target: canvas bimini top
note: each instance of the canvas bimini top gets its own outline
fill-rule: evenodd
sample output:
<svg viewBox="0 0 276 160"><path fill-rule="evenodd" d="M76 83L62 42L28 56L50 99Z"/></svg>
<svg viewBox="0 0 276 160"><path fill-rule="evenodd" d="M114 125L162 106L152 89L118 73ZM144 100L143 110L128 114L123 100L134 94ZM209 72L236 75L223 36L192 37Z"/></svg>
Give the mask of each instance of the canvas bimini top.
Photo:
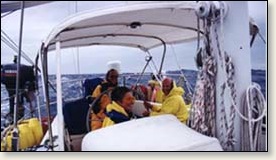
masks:
<svg viewBox="0 0 276 160"><path fill-rule="evenodd" d="M139 48L143 50L148 50L164 44L169 44L192 40L197 37L197 17L195 11L196 2L149 2L145 3L131 3L120 7L104 9L105 10L86 11L75 15L68 18L52 30L48 37L44 40L43 48L49 51L55 49L55 42L60 41L61 43L61 48L66 48L80 46L103 45L113 45Z"/></svg>

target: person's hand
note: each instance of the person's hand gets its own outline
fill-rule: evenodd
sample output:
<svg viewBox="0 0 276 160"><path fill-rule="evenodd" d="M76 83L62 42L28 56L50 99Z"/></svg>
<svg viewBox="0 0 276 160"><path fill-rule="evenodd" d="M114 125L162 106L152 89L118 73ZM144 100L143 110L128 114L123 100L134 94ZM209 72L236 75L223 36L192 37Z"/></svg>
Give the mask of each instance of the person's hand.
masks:
<svg viewBox="0 0 276 160"><path fill-rule="evenodd" d="M146 117L150 115L150 112L149 111L145 111L142 113L143 117Z"/></svg>
<svg viewBox="0 0 276 160"><path fill-rule="evenodd" d="M147 110L152 109L153 106L149 103L146 101L144 101L144 106L145 106Z"/></svg>

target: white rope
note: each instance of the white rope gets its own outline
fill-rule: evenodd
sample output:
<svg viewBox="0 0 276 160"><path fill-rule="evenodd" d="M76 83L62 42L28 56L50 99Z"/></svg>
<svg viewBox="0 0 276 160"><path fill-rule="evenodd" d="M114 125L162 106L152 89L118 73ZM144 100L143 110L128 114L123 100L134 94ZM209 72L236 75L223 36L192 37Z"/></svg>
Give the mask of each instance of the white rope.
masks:
<svg viewBox="0 0 276 160"><path fill-rule="evenodd" d="M236 112L242 119L249 122L249 127L250 131L248 136L250 139L250 150L256 148L258 140L256 136L261 126L257 126L254 132L252 122L258 122L265 116L266 110L266 105L265 100L258 87L254 86L249 86L247 90L247 106L250 106L254 100L250 93L253 89L258 93L259 99L261 99L259 104L264 106L264 108L258 107L258 112L253 107L248 107L249 113L248 118L242 115L239 110L237 106L236 97L235 82L233 78L235 73L234 66L230 58L223 49L224 39L223 17L224 17L222 7L220 10L220 17L216 17L215 13L211 13L212 15L209 24L211 26L205 26L205 32L204 43L206 47L208 44L211 46L217 43L217 50L213 50L216 49L210 47L211 53L217 51L218 51L218 58L220 61L220 66L222 70L222 82L223 82L221 86L222 90L221 95L221 110L220 125L221 129L219 135L222 139L220 140L222 145L224 149L233 149L235 141L234 136L234 121ZM191 127L197 129L202 127L195 124L203 122L201 121L205 121L204 117L200 119L195 116L204 116L205 112L207 116L205 118L210 120L209 110L196 110L192 105L192 112L194 112L194 116L195 120L191 122ZM230 111L229 120L227 120L225 110L223 98L224 92L227 87L231 91L229 96L231 105ZM262 112L257 118L252 116L252 113L255 112L260 113L262 109ZM201 106L204 102L201 100L197 100L195 104ZM217 27L219 27L218 21L220 24L220 32L221 36L218 38ZM205 35L209 35L214 32L215 37L209 37L214 39L206 39L209 38ZM207 68L207 73L212 76L215 76L210 72ZM196 98L202 98L203 95L200 96L195 94ZM209 55L205 54L204 59L206 60ZM209 91L209 101L212 96ZM226 131L226 137L223 136ZM205 85L205 89L206 88L210 87ZM211 11L215 11L213 7ZM256 134L253 137L253 132Z"/></svg>
<svg viewBox="0 0 276 160"><path fill-rule="evenodd" d="M254 83L248 87L246 91L246 95L247 95L246 99L247 101L247 105L250 105L249 95L252 91L254 89L256 90L258 94L261 98L261 100L264 105L262 113L259 117L250 119L249 117L246 117L241 113L236 105L234 105L236 111L240 117L244 120L250 122L248 121L255 122L260 121L266 114L267 107L266 105L266 101L264 97L259 88L258 86L257 88L257 84ZM234 104L234 101L232 97L231 100L232 104Z"/></svg>
<svg viewBox="0 0 276 160"><path fill-rule="evenodd" d="M224 14L223 7L221 7L220 10L220 16L218 20L219 20L220 26L220 37L218 36L217 29L218 25L217 21L211 21L214 23L213 28L214 26L214 31L218 52L218 54L220 62L220 66L222 70L222 77L221 92L220 97L221 95L220 110L220 131L219 135L221 144L224 150L233 150L234 142L235 144L234 133L234 128L235 110L233 105L236 105L236 94L235 83L233 79L234 77L234 67L230 57L225 53L223 45L224 45L224 29L223 24ZM230 96L233 100L230 109L230 116L229 114L230 119L228 120L227 121L224 102L224 92L226 88L227 86L231 92ZM226 136L224 136L224 135L224 130L225 128Z"/></svg>
<svg viewBox="0 0 276 160"><path fill-rule="evenodd" d="M221 90L220 97L221 95L220 108L221 106L220 113L220 131L219 135L220 139L220 142L224 150L228 149L227 148L226 141L225 139L227 139L224 134L224 130L228 131L227 130L229 129L226 116L225 107L224 101L223 98L226 86L226 83L225 83L221 86Z"/></svg>
<svg viewBox="0 0 276 160"><path fill-rule="evenodd" d="M245 100L244 107L242 107L248 109L244 111L248 116L248 121L245 121L249 123L247 123L243 122L243 128L242 137L243 135L242 141L244 141L242 144L242 148L244 151L251 150L249 151L254 151L261 150L261 146L260 142L261 134L262 120L265 115L266 107L266 102L264 97L260 90L260 86L254 83L255 84L253 84L247 88ZM253 119L253 114L259 116L258 118ZM260 115L261 110L263 110L262 114ZM246 128L247 126L248 124L248 128Z"/></svg>
<svg viewBox="0 0 276 160"><path fill-rule="evenodd" d="M203 58L203 65L201 70L199 71L195 89L191 110L190 127L199 132L208 136L212 136L212 137L216 135L215 130L216 132L216 122L215 111L216 107L215 100L215 81L217 69L216 66L216 60L214 57L213 50L210 46L211 41L210 37L212 24L210 24L210 20L205 20L204 25L205 36L204 37L204 44L205 46L202 52Z"/></svg>

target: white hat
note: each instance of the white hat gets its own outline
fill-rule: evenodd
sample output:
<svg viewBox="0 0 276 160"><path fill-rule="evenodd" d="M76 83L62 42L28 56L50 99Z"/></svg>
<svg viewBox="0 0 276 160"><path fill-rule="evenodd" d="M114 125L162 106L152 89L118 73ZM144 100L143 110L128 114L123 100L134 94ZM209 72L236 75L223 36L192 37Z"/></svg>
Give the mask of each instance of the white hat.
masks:
<svg viewBox="0 0 276 160"><path fill-rule="evenodd" d="M107 64L108 70L113 69L117 70L120 74L121 67L119 66L121 66L121 62L117 60L118 61L109 61Z"/></svg>

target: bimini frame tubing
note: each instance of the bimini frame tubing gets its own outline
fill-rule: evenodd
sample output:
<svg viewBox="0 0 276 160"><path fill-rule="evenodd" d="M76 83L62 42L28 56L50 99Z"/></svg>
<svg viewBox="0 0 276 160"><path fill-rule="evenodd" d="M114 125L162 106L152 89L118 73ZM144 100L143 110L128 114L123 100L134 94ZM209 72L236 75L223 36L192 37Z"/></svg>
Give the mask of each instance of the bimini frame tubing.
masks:
<svg viewBox="0 0 276 160"><path fill-rule="evenodd" d="M57 40L56 45L56 62L57 66L56 75L57 95L57 112L58 126L58 137L57 142L58 140L58 145L59 151L64 151L64 123L62 107L63 106L62 101L62 93L61 76L61 53L60 42L61 41Z"/></svg>

